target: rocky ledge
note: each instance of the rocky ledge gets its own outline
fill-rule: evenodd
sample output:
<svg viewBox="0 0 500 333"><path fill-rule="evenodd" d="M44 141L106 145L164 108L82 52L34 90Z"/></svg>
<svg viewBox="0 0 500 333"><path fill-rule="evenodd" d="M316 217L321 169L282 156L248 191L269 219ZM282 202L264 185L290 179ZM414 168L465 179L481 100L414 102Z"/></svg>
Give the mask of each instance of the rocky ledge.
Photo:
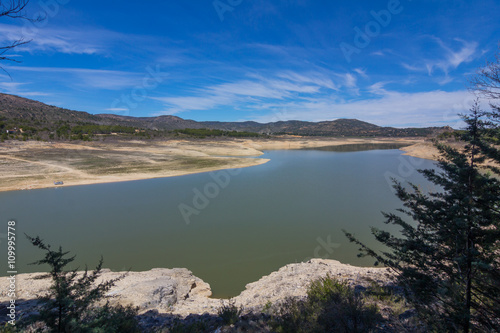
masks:
<svg viewBox="0 0 500 333"><path fill-rule="evenodd" d="M288 297L304 297L308 286L311 281L329 275L348 282L355 287L365 287L374 281L381 284L387 284L390 280L390 274L387 268L358 267L340 263L334 260L318 259L312 259L306 262L287 265L255 282L247 284L245 290L239 295L229 300L223 300L211 298L210 285L194 275L188 270L184 268L176 268L170 269L158 268L142 272L112 272L108 270L103 270L101 281L122 277L109 292L107 296L111 303L130 304L139 308L139 313L151 318L158 317L168 318L179 317L183 318L190 315L215 315L223 302L233 302L238 306L242 306L245 313L260 312L266 304L273 304ZM16 307L19 314L27 314L34 310L37 296L45 294L50 284L50 278L40 279L43 273L33 273L16 275L17 300ZM0 280L0 300L2 311L9 302L8 292L9 288L9 279L3 276Z"/></svg>

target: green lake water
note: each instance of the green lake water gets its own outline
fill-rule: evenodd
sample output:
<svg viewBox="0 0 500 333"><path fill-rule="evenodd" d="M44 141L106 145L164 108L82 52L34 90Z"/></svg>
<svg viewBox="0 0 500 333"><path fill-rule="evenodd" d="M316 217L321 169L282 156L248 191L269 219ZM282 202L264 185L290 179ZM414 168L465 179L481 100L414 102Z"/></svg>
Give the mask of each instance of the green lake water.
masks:
<svg viewBox="0 0 500 333"><path fill-rule="evenodd" d="M347 241L341 230L346 229L374 248L380 248L370 235L370 225L393 230L384 224L381 211L392 211L402 206L393 193L390 183L390 177L430 186L415 170L421 168L431 168L436 165L431 161L405 156L398 150L378 146L356 151L296 150L268 151L261 157L272 159L268 163L254 167L175 177L127 182L0 193L0 214L2 221L0 238L2 253L6 253L7 220L15 220L17 225L17 273L41 271L43 267L26 265L42 257L43 253L28 243L23 234L37 235L53 246L61 246L77 256L72 267L94 267L102 254L105 267L115 270L142 271L157 267L185 267L210 284L215 297L229 297L239 294L247 283L255 281L289 263L304 261L314 257L328 258L355 265L368 266L373 265L373 258L357 258L357 247Z"/></svg>

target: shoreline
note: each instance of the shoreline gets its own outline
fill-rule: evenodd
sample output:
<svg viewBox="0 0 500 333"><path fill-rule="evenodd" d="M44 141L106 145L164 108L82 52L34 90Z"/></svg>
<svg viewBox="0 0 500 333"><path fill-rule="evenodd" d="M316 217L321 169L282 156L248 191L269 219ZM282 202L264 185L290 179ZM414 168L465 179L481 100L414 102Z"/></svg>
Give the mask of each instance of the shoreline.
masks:
<svg viewBox="0 0 500 333"><path fill-rule="evenodd" d="M209 168L192 171L175 171L158 174L130 176L132 177L120 176L115 179L111 177L103 179L92 179L75 182L69 184L65 182L61 185L51 185L26 188L10 188L8 189L0 188L0 192L8 192L17 191L34 190L54 188L52 189L80 186L117 183L124 182L128 182L152 179L176 177L189 175L223 170L249 167L256 166L266 163L270 160L268 159L256 159L257 163L248 163L248 165L243 164L236 164L233 166L225 168Z"/></svg>
<svg viewBox="0 0 500 333"><path fill-rule="evenodd" d="M138 141L74 143L68 142L8 142L0 145L0 161L2 168L0 175L0 192L99 184L179 176L228 169L249 167L264 164L270 160L257 157L262 155L264 150L286 150L341 145L375 143L388 143L409 144L401 149L408 155L421 158L432 159L432 146L420 139L404 138L400 139L384 138L373 139L355 138L318 138L285 137L272 139L243 139L221 140L178 140L143 142ZM63 185L53 185L57 181L63 181Z"/></svg>
<svg viewBox="0 0 500 333"><path fill-rule="evenodd" d="M421 142L405 147L399 149L404 151L403 155L415 157L430 160L437 161L439 156L439 152L435 146L431 143L427 142Z"/></svg>
<svg viewBox="0 0 500 333"><path fill-rule="evenodd" d="M314 280L329 276L345 281L352 286L369 286L373 281L385 285L391 282L392 275L388 268L370 267L358 267L328 259L311 259L306 262L288 264L254 282L248 283L240 294L229 299L211 297L212 293L210 285L185 268L155 268L148 271L134 272L113 272L104 268L97 283L117 278L124 275L106 295L110 303L125 305L129 304L139 307L139 313L144 314L153 310L159 314L169 314L185 317L192 314L216 314L222 302L232 302L248 311L260 311L270 303L275 304L289 297L305 297L308 285ZM36 296L45 294L51 282L50 278L40 279L35 278L47 273L25 273L16 275L16 306L21 313L29 314L36 310ZM8 296L9 277L1 277L0 282L0 305L11 300Z"/></svg>

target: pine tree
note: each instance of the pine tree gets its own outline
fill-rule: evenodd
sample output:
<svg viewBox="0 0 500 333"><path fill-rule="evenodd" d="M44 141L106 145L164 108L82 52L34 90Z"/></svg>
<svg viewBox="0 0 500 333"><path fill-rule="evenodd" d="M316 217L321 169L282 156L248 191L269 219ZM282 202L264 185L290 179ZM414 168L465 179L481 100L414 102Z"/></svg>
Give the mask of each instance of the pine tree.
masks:
<svg viewBox="0 0 500 333"><path fill-rule="evenodd" d="M384 213L386 223L400 226L402 238L385 231L372 228L372 232L377 240L388 247L390 251L377 253L360 242L351 234L346 232L346 237L361 246L361 256L369 255L395 271L397 282L404 287L408 299L433 328L439 331L461 332L500 330L500 245L500 182L478 168L484 160L483 148L489 145L482 139L487 123L481 120L484 115L476 102L469 116L463 116L467 126L464 138L468 142L461 151L442 144L435 143L441 155L438 163L439 169L419 170L429 181L439 186L440 190L426 194L412 183L407 189L401 183L395 182L396 194L406 208L398 210L409 218L403 218L400 214Z"/></svg>
<svg viewBox="0 0 500 333"><path fill-rule="evenodd" d="M488 61L484 67L480 68L470 81L471 86L470 90L478 96L488 100L491 110L483 113L487 120L484 122L485 132L485 137L479 144L481 151L489 158L500 164L500 150L494 146L500 144L500 104L497 102L500 101L500 43L499 50L495 57L495 61L490 62ZM493 166L487 167L497 174L500 173L500 168Z"/></svg>
<svg viewBox="0 0 500 333"><path fill-rule="evenodd" d="M31 320L33 322L40 321L44 322L51 332L139 332L136 320L137 309L131 307L111 306L107 303L102 307L95 307L96 303L103 300L106 293L121 277L96 284L102 272L103 259L102 258L94 271L88 272L87 267L83 273L78 273L77 269L66 271L65 267L74 260L75 256L67 257L69 252L64 252L61 247L56 251L52 250L50 246L45 244L39 237L34 238L26 235L33 245L45 251L45 258L32 263L38 265L48 264L51 269L49 273L39 278L51 277L52 281L48 294L40 299L42 305L39 315Z"/></svg>

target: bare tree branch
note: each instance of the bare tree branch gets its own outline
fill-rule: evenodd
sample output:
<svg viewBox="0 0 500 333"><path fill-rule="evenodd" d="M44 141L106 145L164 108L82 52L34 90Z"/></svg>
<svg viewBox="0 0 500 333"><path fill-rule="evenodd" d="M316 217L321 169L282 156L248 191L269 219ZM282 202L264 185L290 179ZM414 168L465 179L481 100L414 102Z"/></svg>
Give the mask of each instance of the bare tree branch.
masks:
<svg viewBox="0 0 500 333"><path fill-rule="evenodd" d="M10 61L19 62L18 60L11 58L7 56L3 56L6 52L18 46L24 45L30 42L32 40L27 40L21 39L16 41L15 41L10 45L0 47L0 61L4 61L5 60Z"/></svg>
<svg viewBox="0 0 500 333"><path fill-rule="evenodd" d="M500 99L500 52L495 55L495 61L491 62L487 61L486 65L478 70L475 76L470 79L471 89L472 91L481 96L485 97L489 99ZM499 52L500 50L500 43L499 45Z"/></svg>
<svg viewBox="0 0 500 333"><path fill-rule="evenodd" d="M0 1L0 17L4 17L2 16L18 19L18 18L23 19L30 21L37 21L41 18L29 19L26 15L25 9L28 4L30 0L11 0L9 1Z"/></svg>
<svg viewBox="0 0 500 333"><path fill-rule="evenodd" d="M28 18L27 14L25 10L30 0L12 0L4 1L0 0L0 18L5 17L5 18L20 19L28 21L33 23L41 21L45 18L40 16L33 18ZM28 44L32 40L25 40L22 36L20 39L16 40L9 45L3 46L0 47L0 62L7 61L11 61L19 63L20 61L11 57L5 55L6 52L15 48L22 45ZM8 72L0 65L0 69L6 73L10 76Z"/></svg>

